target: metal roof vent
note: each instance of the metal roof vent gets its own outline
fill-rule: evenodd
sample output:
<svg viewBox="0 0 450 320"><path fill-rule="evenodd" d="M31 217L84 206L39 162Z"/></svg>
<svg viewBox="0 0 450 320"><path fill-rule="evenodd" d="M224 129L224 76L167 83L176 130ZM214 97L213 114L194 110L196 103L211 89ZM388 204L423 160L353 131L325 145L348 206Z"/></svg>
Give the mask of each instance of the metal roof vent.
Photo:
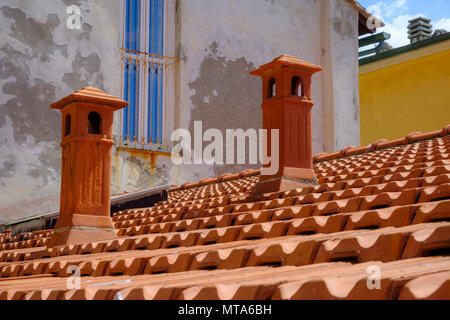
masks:
<svg viewBox="0 0 450 320"><path fill-rule="evenodd" d="M433 34L433 37L441 35L446 33L448 32L444 29L436 29Z"/></svg>

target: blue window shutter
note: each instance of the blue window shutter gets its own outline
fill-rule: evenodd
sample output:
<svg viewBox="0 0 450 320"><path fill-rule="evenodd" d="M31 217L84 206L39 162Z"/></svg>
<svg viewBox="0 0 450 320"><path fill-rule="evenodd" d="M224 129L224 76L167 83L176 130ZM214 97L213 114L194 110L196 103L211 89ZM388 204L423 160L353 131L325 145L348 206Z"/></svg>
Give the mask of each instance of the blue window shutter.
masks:
<svg viewBox="0 0 450 320"><path fill-rule="evenodd" d="M130 139L130 141L134 141L135 134L137 135L136 121L136 117L138 113L139 81L139 69L136 60L132 60L130 71L130 92L129 97L130 95L129 106L130 110L129 115L130 116L129 121L129 126L128 130Z"/></svg>
<svg viewBox="0 0 450 320"><path fill-rule="evenodd" d="M153 0L155 8L155 10L152 22L153 27L155 32L154 37L154 44L153 48L155 49L151 53L159 55L163 55L163 49L164 15L164 4L163 0Z"/></svg>
<svg viewBox="0 0 450 320"><path fill-rule="evenodd" d="M148 121L149 125L148 128L148 132L149 142L156 143L157 121L157 98L156 94L158 85L157 84L157 77L156 70L157 66L157 64L150 65L149 70L148 93L148 106L149 104Z"/></svg>
<svg viewBox="0 0 450 320"><path fill-rule="evenodd" d="M141 0L126 0L126 13L125 11L126 16L125 35L125 49L136 51L139 51L140 48L139 44L140 36L140 20Z"/></svg>
<svg viewBox="0 0 450 320"><path fill-rule="evenodd" d="M137 0L133 1L134 6L133 11L133 33L132 37L133 41L131 50L139 51L140 49L139 41L140 39L140 17L141 5L140 0Z"/></svg>
<svg viewBox="0 0 450 320"><path fill-rule="evenodd" d="M123 109L123 126L122 135L124 139L127 139L127 135L129 135L129 140L134 142L134 136L137 135L137 127L136 118L139 114L138 112L139 108L138 104L139 90L139 69L136 60L130 60L126 59L124 63L124 100L128 101L130 105Z"/></svg>
<svg viewBox="0 0 450 320"><path fill-rule="evenodd" d="M162 143L162 110L163 106L162 102L163 86L163 68L155 63L149 67L148 103L149 107L148 118L148 132L147 132L149 139L152 143ZM152 54L162 56L164 53L163 49L164 21L164 0L151 0L149 11L150 22L149 39L150 46L149 51Z"/></svg>
<svg viewBox="0 0 450 320"><path fill-rule="evenodd" d="M125 29L124 40L125 49L130 49L130 22L131 24L130 17L130 5L132 0L124 0L126 1L125 18Z"/></svg>
<svg viewBox="0 0 450 320"><path fill-rule="evenodd" d="M147 13L149 30L147 30L149 47L148 52L155 61L149 63L145 72L148 72L148 85L142 90L147 90L147 123L146 142L157 143L163 144L163 102L164 66L162 63L162 57L164 54L164 0L143 0L147 2ZM123 109L123 127L122 134L124 138L133 141L138 134L139 116L139 99L140 91L139 77L138 54L134 51L141 51L139 46L140 38L140 29L141 23L140 18L141 0L126 0L125 39L124 43L127 54L131 54L131 59L126 58L124 62L124 90L123 95L125 100L129 101L129 106ZM136 59L132 58L136 55Z"/></svg>
<svg viewBox="0 0 450 320"><path fill-rule="evenodd" d="M150 21L149 26L150 26L149 35L149 41L150 45L149 52L152 54L159 54L158 43L159 43L158 38L159 40L159 19L160 11L159 0L151 0L149 12Z"/></svg>
<svg viewBox="0 0 450 320"><path fill-rule="evenodd" d="M123 139L129 138L130 141L134 141L137 134L137 127L139 104L138 106L139 88L139 67L136 59L125 59L124 64L124 94L124 99L129 102L129 106L123 109L123 114L122 133ZM136 51L139 51L140 33L140 22L141 0L126 0L126 8L125 12L126 16L125 23L125 49ZM134 54L133 52L127 51L128 54Z"/></svg>
<svg viewBox="0 0 450 320"><path fill-rule="evenodd" d="M158 135L159 143L162 144L162 126L163 124L162 119L162 115L163 109L162 111L163 105L163 72L164 68L163 66L158 70L159 84L159 99L158 103L159 109L158 122L159 120L159 127L158 125L159 130Z"/></svg>
<svg viewBox="0 0 450 320"><path fill-rule="evenodd" d="M124 86L123 99L129 102L129 94L128 90L129 86L129 66L128 59L125 59L124 62L124 82L123 80ZM123 109L123 115L122 122L123 120L122 127L122 135L123 139L127 139L128 129L127 125L128 123L128 106Z"/></svg>
<svg viewBox="0 0 450 320"><path fill-rule="evenodd" d="M164 31L165 33L164 27L165 23L164 22L164 11L165 13L164 5L164 1L162 0L160 0L162 9L161 7L160 25L160 34L161 40L160 51L160 55L164 55Z"/></svg>
<svg viewBox="0 0 450 320"><path fill-rule="evenodd" d="M148 70L149 74L148 93L149 92L148 98L148 102L151 107L148 114L148 120L149 126L147 132L149 138L151 138L151 142L155 143L157 142L162 143L162 119L163 81L162 83L163 77L163 68L158 66L158 64L154 64L153 66L150 66Z"/></svg>
<svg viewBox="0 0 450 320"><path fill-rule="evenodd" d="M157 137L159 143L162 143L162 128L163 122L162 122L163 94L163 65L160 65L158 69L158 75L157 73L158 81L157 96L158 98L157 103L158 115L157 119L158 123L157 128L158 128ZM164 55L163 48L164 48L163 44L164 26L164 0L156 0L158 3L159 12L157 21L158 25L158 55Z"/></svg>

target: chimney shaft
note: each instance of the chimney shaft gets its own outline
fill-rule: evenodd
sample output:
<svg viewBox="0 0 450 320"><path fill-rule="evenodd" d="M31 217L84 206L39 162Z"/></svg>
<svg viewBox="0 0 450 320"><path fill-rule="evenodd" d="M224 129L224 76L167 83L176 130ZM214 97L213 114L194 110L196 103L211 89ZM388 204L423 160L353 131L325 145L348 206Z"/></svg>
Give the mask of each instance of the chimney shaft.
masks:
<svg viewBox="0 0 450 320"><path fill-rule="evenodd" d="M321 67L288 55L283 55L262 66L249 74L261 76L263 81L263 101L261 106L263 113L263 130L279 129L279 168L277 173L273 175L265 175L263 169L261 174L260 181L255 189L254 194L256 195L268 192L282 191L294 188L318 184L313 168L312 153L311 112L313 105L311 98L311 78L313 74L320 71ZM268 137L267 154L274 159L269 137ZM270 167L270 163L262 167Z"/></svg>
<svg viewBox="0 0 450 320"><path fill-rule="evenodd" d="M59 101L52 104L51 108L60 110L62 114L62 168L60 198L60 209L59 218L54 229L54 234L49 242L49 247L66 244L72 244L107 239L116 237L112 220L110 216L110 188L111 152L113 144L113 112L127 106L128 103L105 93L99 89L87 87L73 93Z"/></svg>
<svg viewBox="0 0 450 320"><path fill-rule="evenodd" d="M412 44L430 38L432 35L432 25L430 24L431 20L424 17L418 17L416 18L408 21L409 23L408 28L408 32L411 45Z"/></svg>

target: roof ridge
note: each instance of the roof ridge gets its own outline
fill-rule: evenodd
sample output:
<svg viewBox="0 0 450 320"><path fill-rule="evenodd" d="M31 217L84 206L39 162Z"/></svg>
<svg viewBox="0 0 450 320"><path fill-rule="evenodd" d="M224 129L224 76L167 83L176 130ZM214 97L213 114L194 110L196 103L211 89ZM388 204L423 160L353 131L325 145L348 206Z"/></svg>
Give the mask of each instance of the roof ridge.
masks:
<svg viewBox="0 0 450 320"><path fill-rule="evenodd" d="M389 140L385 139L380 139L366 146L348 146L338 151L329 153L322 153L316 154L313 158L313 163L319 163L325 161L338 159L343 158L350 156L368 153L378 150L393 148L402 145L406 145L439 137L443 137L450 134L450 123L441 130L430 131L425 133L419 132L413 132L402 138L393 139Z"/></svg>
<svg viewBox="0 0 450 320"><path fill-rule="evenodd" d="M440 136L442 137L450 134L450 123L441 130L430 131L425 133L419 132L413 132L402 138L388 140L386 139L381 139L377 140L373 143L366 146L348 146L338 151L330 153L320 153L313 156L313 163L319 163L325 161L343 158L354 155L358 155L384 149L393 148L402 145L406 145L421 141L432 139ZM230 173L225 173L217 177L210 177L194 182L186 182L180 186L174 185L167 190L170 192L189 189L227 181L237 180L246 177L258 175L260 174L261 169L246 169L236 174Z"/></svg>
<svg viewBox="0 0 450 320"><path fill-rule="evenodd" d="M211 184L220 183L220 182L237 180L246 177L255 176L261 174L261 169L245 169L240 172L235 174L231 173L225 173L217 177L211 177L205 178L196 182L187 182L179 186L175 185L168 189L168 192L183 190L204 186Z"/></svg>

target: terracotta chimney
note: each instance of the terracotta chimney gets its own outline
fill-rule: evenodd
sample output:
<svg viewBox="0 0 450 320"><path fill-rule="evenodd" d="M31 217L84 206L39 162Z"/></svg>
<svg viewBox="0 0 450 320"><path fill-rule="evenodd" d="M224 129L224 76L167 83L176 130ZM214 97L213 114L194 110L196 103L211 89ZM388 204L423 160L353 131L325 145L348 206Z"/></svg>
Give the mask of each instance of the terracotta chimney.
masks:
<svg viewBox="0 0 450 320"><path fill-rule="evenodd" d="M85 87L54 103L49 107L62 111L62 168L59 218L54 229L54 234L49 242L50 247L58 245L80 243L108 239L116 237L112 220L110 216L110 189L111 153L113 143L113 112L127 106L127 102L123 101L112 95L105 94L102 90L90 87Z"/></svg>
<svg viewBox="0 0 450 320"><path fill-rule="evenodd" d="M262 171L259 183L255 189L254 195L270 192L287 190L295 188L318 184L313 168L312 151L311 116L311 110L313 106L311 99L311 78L313 74L322 70L322 68L313 64L288 55L283 55L262 66L249 74L261 76L263 81L263 99L261 107L263 112L263 128L268 130L279 129L279 168L277 173L273 175L264 175L264 170ZM268 136L267 143L268 155L273 158L270 140ZM262 166L268 168L271 164Z"/></svg>

